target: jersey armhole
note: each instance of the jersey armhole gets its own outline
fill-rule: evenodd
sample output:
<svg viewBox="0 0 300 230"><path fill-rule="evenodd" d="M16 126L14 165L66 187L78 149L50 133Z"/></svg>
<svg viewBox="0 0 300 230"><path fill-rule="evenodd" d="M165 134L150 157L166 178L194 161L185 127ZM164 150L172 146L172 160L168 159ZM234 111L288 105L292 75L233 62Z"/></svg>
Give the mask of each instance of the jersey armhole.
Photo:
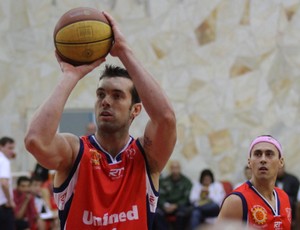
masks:
<svg viewBox="0 0 300 230"><path fill-rule="evenodd" d="M147 158L145 154L145 152L138 138L136 141L137 148L138 147L142 154L143 155L146 167L146 171L147 177L149 181L151 188L152 192L153 190L154 195L158 197L159 196L159 192L156 189L153 183L150 172L149 164L147 160Z"/></svg>
<svg viewBox="0 0 300 230"><path fill-rule="evenodd" d="M245 198L243 194L239 192L234 192L230 193L236 195L240 197L242 202L243 216L242 220L245 222L247 222L248 210L248 206Z"/></svg>
<svg viewBox="0 0 300 230"><path fill-rule="evenodd" d="M66 180L58 187L53 187L53 192L58 193L64 191L68 186L75 173L77 169L81 159L83 155L84 145L82 140L80 137L79 142L80 140L80 146L79 151L73 166Z"/></svg>

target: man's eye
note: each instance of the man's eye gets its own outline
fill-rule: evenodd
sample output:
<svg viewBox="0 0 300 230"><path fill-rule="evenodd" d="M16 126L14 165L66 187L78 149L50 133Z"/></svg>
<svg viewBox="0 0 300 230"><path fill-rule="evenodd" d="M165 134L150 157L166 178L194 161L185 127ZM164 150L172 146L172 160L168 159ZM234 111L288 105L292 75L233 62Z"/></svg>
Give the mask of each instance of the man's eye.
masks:
<svg viewBox="0 0 300 230"><path fill-rule="evenodd" d="M254 155L257 156L261 156L262 155L261 152L255 152Z"/></svg>
<svg viewBox="0 0 300 230"><path fill-rule="evenodd" d="M104 93L98 93L98 97L102 99L106 96L105 95Z"/></svg>
<svg viewBox="0 0 300 230"><path fill-rule="evenodd" d="M115 94L114 97L114 99L119 99L121 97L120 94Z"/></svg>

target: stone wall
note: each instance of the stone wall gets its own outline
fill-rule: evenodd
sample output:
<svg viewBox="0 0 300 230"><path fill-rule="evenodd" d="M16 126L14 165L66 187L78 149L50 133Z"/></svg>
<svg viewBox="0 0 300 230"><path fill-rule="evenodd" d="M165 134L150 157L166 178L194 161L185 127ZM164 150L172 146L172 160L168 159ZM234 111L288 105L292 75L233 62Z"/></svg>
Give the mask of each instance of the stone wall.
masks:
<svg viewBox="0 0 300 230"><path fill-rule="evenodd" d="M217 179L228 179L234 183L243 179L242 171L247 161L247 153L250 140L261 134L271 134L281 141L285 154L287 170L300 177L300 169L297 165L300 159L300 123L299 119L300 73L300 13L298 0L271 0L267 1L255 0L168 0L164 1L154 0L93 0L88 1L70 0L38 0L16 1L0 1L0 24L1 38L0 49L1 87L0 91L1 109L0 136L6 135L13 136L17 142L18 158L12 162L15 171L32 170L35 160L24 150L23 140L27 124L33 112L49 94L60 77L60 71L56 62L52 37L54 27L58 19L65 11L78 6L88 6L108 11L114 16L140 60L150 69L172 100L178 118L178 141L172 157L181 160L184 172L193 179L197 179L202 168L211 168L215 173ZM99 74L97 70L81 81L67 103L66 108L92 108L95 100L95 86ZM135 121L131 132L136 136L141 134L147 116L143 114ZM108 57L108 62L119 64L118 60Z"/></svg>

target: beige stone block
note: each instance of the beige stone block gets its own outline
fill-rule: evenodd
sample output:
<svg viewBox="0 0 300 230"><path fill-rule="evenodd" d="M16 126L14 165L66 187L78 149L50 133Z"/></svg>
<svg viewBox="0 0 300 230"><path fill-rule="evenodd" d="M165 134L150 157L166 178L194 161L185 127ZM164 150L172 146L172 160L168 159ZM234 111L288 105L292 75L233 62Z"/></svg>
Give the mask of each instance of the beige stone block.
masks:
<svg viewBox="0 0 300 230"><path fill-rule="evenodd" d="M291 21L296 12L299 10L300 4L300 3L296 3L298 4L294 4L290 6L285 7L285 13L288 21Z"/></svg>
<svg viewBox="0 0 300 230"><path fill-rule="evenodd" d="M233 156L228 155L223 157L219 160L218 165L219 171L221 175L227 174L230 173L236 169L235 163L237 162L235 161Z"/></svg>
<svg viewBox="0 0 300 230"><path fill-rule="evenodd" d="M214 155L218 155L218 154L227 150L231 149L233 145L232 142L231 136L229 130L225 129L224 130L220 130L209 134L208 136L213 156Z"/></svg>
<svg viewBox="0 0 300 230"><path fill-rule="evenodd" d="M240 19L240 24L243 25L249 25L250 21L250 0L245 0L244 3L244 8L241 20Z"/></svg>
<svg viewBox="0 0 300 230"><path fill-rule="evenodd" d="M198 151L196 144L193 138L188 138L186 142L184 144L182 149L182 153L185 158L190 160L191 159L192 159L199 154Z"/></svg>
<svg viewBox="0 0 300 230"><path fill-rule="evenodd" d="M200 45L204 45L213 41L216 39L216 25L217 9L216 9L211 12L211 13L199 27L195 31L198 42Z"/></svg>

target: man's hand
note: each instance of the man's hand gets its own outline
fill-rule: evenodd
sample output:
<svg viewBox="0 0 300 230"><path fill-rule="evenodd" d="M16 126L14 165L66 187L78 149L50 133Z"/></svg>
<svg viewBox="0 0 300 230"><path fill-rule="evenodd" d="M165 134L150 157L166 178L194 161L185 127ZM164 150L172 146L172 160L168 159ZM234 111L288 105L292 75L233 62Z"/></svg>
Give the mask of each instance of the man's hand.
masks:
<svg viewBox="0 0 300 230"><path fill-rule="evenodd" d="M128 49L128 50L130 49L127 44L126 40L124 36L120 30L118 25L114 18L106 12L103 12L104 15L107 19L113 31L114 38L114 42L110 51L111 56L115 56L119 57L124 50Z"/></svg>
<svg viewBox="0 0 300 230"><path fill-rule="evenodd" d="M164 205L164 208L165 212L169 214L172 213L177 210L178 206L177 204L167 203Z"/></svg>
<svg viewBox="0 0 300 230"><path fill-rule="evenodd" d="M55 51L56 58L60 66L62 72L66 75L73 75L78 77L79 79L77 80L79 80L85 76L90 72L97 67L102 63L105 62L105 58L102 58L97 60L90 64L86 64L77 66L74 66L68 63L63 61L57 53L57 51Z"/></svg>
<svg viewBox="0 0 300 230"><path fill-rule="evenodd" d="M15 202L13 200L9 200L5 205L5 207L9 208L13 208L13 210L16 206Z"/></svg>

